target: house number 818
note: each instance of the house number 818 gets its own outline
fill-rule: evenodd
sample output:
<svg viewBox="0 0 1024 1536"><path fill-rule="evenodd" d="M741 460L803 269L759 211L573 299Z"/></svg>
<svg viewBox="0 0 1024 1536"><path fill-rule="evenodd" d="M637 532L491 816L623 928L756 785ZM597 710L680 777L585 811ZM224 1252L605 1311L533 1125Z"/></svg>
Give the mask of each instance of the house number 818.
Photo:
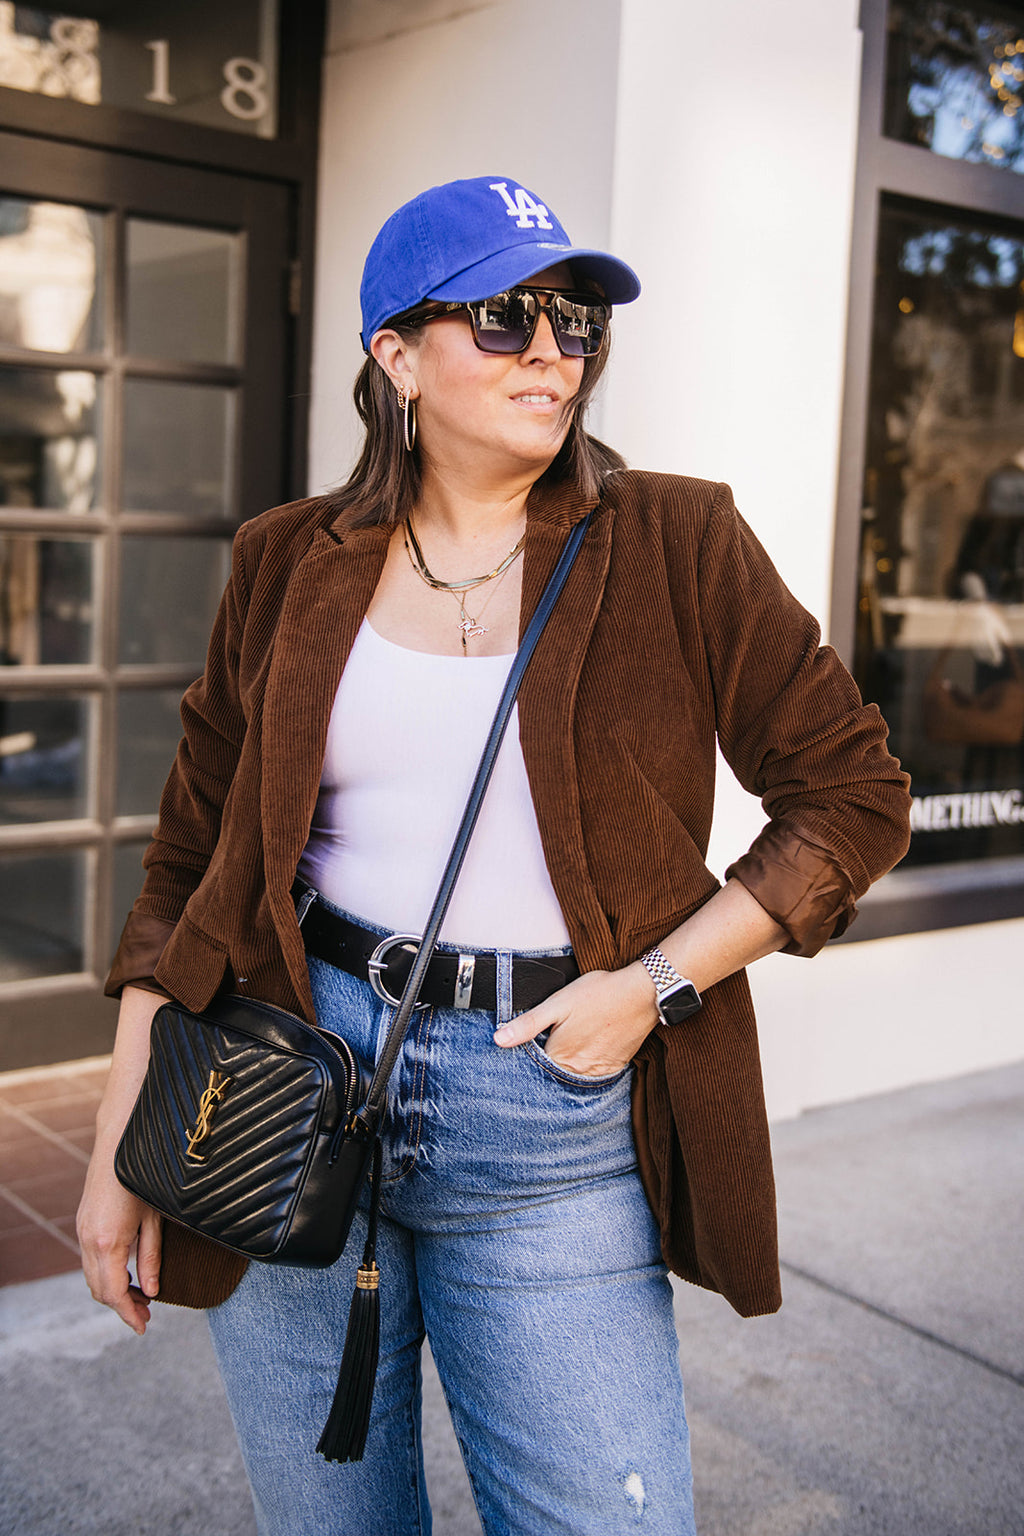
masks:
<svg viewBox="0 0 1024 1536"><path fill-rule="evenodd" d="M224 63L222 71L226 83L220 94L221 104L230 115L243 120L256 120L265 115L269 105L266 92L267 69L258 61L243 57L233 57ZM144 45L153 53L152 88L146 94L145 100L164 105L175 105L178 99L170 92L169 39L150 41Z"/></svg>

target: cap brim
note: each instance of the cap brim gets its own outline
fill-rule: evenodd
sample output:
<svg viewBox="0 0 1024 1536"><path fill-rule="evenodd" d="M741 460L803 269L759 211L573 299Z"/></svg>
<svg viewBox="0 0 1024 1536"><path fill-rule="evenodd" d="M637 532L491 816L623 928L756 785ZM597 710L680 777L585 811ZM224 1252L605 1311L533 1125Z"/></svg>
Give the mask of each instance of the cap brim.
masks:
<svg viewBox="0 0 1024 1536"><path fill-rule="evenodd" d="M560 244L539 242L535 244L520 244L491 256L452 277L424 297L435 300L470 301L488 297L524 281L549 268L570 261L580 275L591 278L599 284L608 302L615 304L630 303L640 295L641 287L638 277L627 264L604 252Z"/></svg>

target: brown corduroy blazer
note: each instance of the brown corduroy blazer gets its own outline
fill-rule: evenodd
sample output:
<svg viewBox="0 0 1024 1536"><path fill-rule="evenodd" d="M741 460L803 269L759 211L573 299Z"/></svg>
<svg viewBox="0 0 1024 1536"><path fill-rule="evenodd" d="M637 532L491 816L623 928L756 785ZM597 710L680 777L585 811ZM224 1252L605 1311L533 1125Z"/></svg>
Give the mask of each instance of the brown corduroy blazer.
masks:
<svg viewBox="0 0 1024 1536"><path fill-rule="evenodd" d="M610 476L563 594L519 693L520 736L547 864L582 970L621 967L670 932L718 888L704 861L712 817L716 739L741 784L761 798L769 823L730 871L790 934L789 953L810 955L849 924L863 890L902 856L908 840L909 782L886 749L886 728L875 706L863 706L853 681L734 508L729 487L681 477L625 471ZM127 983L157 984L192 1009L202 1009L223 984L314 1019L305 956L289 892L316 802L328 722L341 673L382 571L388 536L386 528L347 529L322 498L274 509L244 525L236 537L231 577L214 627L205 672L182 700L183 737L163 795L144 886L128 919L106 988L114 996ZM755 1025L744 973L708 989L701 1012L681 1027L655 1029L635 1059L633 1107L639 1166L671 1269L697 1284L721 1292L743 1316L770 1312L780 1305L773 1180ZM168 1225L161 1297L188 1305L215 1305L236 1285L245 1261ZM571 526L591 505L572 488L537 483L529 499L521 620L527 622Z"/></svg>

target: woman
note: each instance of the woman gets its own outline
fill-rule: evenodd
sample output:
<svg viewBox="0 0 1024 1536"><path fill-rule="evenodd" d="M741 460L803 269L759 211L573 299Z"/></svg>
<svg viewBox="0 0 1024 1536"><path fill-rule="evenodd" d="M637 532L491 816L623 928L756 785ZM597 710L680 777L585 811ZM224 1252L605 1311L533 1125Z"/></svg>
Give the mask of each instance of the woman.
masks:
<svg viewBox="0 0 1024 1536"><path fill-rule="evenodd" d="M810 955L848 924L858 895L906 849L907 781L885 749L885 727L787 590L719 484L632 472L583 430L584 409L606 360L608 305L637 297L635 274L609 255L574 248L547 206L510 180L481 178L432 189L395 213L371 248L361 286L366 360L355 394L368 433L361 461L343 490L270 512L241 528L204 675L183 701L184 735L108 990L123 997L117 1045L79 1225L91 1291L141 1334L152 1297L206 1306L264 1533L429 1530L419 1446L419 1349L428 1332L486 1533L692 1532L689 1458L667 1268L724 1294L744 1316L780 1305L770 1161L754 1025L742 967L777 948ZM527 675L441 939L470 988L436 979L393 1079L385 1145L381 1361L365 1460L331 1466L312 1453L331 1398L360 1233L332 1271L246 1266L168 1225L162 1245L158 1219L113 1181L111 1155L143 1074L155 989L200 1009L222 985L317 1018L372 1056L391 1014L367 979L366 954L387 936L420 933L512 652L571 527L592 508L592 525ZM703 863L711 819L716 735L741 782L762 797L770 822L720 888Z"/></svg>

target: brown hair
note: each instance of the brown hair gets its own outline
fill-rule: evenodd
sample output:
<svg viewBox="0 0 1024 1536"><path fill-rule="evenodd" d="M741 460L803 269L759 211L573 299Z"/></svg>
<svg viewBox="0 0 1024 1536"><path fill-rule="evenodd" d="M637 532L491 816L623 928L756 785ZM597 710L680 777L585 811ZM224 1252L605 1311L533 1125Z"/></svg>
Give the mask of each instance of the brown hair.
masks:
<svg viewBox="0 0 1024 1536"><path fill-rule="evenodd" d="M349 479L326 498L337 515L344 515L348 527L394 525L408 517L418 497L422 481L418 453L405 450L403 417L398 408L396 392L383 369L371 356L366 358L356 378L353 394L356 408L366 432L360 457ZM563 408L570 419L568 432L560 450L541 478L550 482L574 483L584 497L597 497L606 474L626 466L620 454L585 432L583 424L586 409L608 361L609 337L606 330L604 346L596 356L585 358L580 388ZM387 322L386 328L393 330L404 340L409 342L426 323L442 312L434 306L420 306Z"/></svg>

